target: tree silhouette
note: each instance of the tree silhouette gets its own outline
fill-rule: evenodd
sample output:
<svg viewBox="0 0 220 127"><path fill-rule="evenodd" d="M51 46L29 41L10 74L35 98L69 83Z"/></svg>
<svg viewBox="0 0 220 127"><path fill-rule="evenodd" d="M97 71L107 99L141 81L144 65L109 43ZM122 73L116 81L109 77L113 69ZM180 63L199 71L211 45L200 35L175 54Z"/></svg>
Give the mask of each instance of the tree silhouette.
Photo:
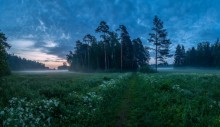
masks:
<svg viewBox="0 0 220 127"><path fill-rule="evenodd" d="M180 66L184 66L185 62L185 49L183 45L182 46L178 44L176 48L176 49L174 57L174 66L178 66L176 67Z"/></svg>
<svg viewBox="0 0 220 127"><path fill-rule="evenodd" d="M10 74L10 70L7 62L7 53L6 49L9 49L11 46L7 43L7 39L4 33L0 32L0 77L3 76Z"/></svg>
<svg viewBox="0 0 220 127"><path fill-rule="evenodd" d="M139 39L141 38L136 38L138 39L135 39L131 42L133 42L133 68L136 69L142 66L144 66L149 62L150 58L148 49L144 47L141 40Z"/></svg>
<svg viewBox="0 0 220 127"><path fill-rule="evenodd" d="M154 25L152 29L152 33L148 34L150 35L150 38L147 40L152 43L153 43L154 46L155 44L155 60L156 72L157 70L158 62L165 63L166 63L166 58L169 57L170 57L169 52L169 46L171 43L169 39L167 39L167 33L165 28L164 30L163 23L157 16L155 16L153 21L153 25Z"/></svg>
<svg viewBox="0 0 220 127"><path fill-rule="evenodd" d="M101 21L99 26L97 27L96 32L101 33L103 34L99 37L103 38L104 46L105 61L105 72L107 69L107 57L106 46L107 40L108 42L107 35L109 31L109 26L105 23L107 22Z"/></svg>
<svg viewBox="0 0 220 127"><path fill-rule="evenodd" d="M118 30L120 31L120 35L118 38L118 34L114 31L109 31L109 27L107 26L105 22L101 22L97 29L96 28L96 32L101 33L100 40L98 40L93 36L89 34L85 35L83 39L82 38L83 41L78 40L76 41L74 51L70 51L67 55L67 61L70 65L69 69L75 71L82 71L103 70L116 71L120 70L127 71L134 71L144 66L148 65L149 59L150 59L148 49L144 47L140 39L141 38L134 39L132 42L126 27L124 25L120 25Z"/></svg>
<svg viewBox="0 0 220 127"><path fill-rule="evenodd" d="M217 38L216 43L215 41L212 45L210 42L204 42L198 43L196 49L195 47L189 48L185 53L185 49L183 45L179 45L176 47L176 51L174 59L175 59L174 64L176 66L184 66L201 67L220 67L220 43L218 39Z"/></svg>
<svg viewBox="0 0 220 127"><path fill-rule="evenodd" d="M83 39L84 42L87 43L87 54L88 52L87 57L87 66L89 69L90 65L90 48L91 44L95 42L96 40L97 39L93 36L89 34L87 34Z"/></svg>
<svg viewBox="0 0 220 127"><path fill-rule="evenodd" d="M119 29L121 33L120 37L121 45L121 70L124 70L122 69L128 70L132 68L133 54L132 42L131 42L129 34L126 27L123 25L121 25L120 24Z"/></svg>
<svg viewBox="0 0 220 127"><path fill-rule="evenodd" d="M28 70L47 70L50 68L46 67L45 66L45 65L41 63L36 61L28 60L24 58L19 57L14 55L8 54L8 64L11 70L15 71Z"/></svg>

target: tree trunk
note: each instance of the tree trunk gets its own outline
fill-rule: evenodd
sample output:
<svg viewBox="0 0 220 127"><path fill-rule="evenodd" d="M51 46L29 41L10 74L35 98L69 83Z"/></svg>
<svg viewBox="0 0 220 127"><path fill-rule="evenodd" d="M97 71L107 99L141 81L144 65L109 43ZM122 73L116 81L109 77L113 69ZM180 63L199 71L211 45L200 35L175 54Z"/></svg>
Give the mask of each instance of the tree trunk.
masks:
<svg viewBox="0 0 220 127"><path fill-rule="evenodd" d="M157 71L157 54L158 50L157 52L158 48L157 50L158 46L156 44L156 52L155 61L156 73Z"/></svg>
<svg viewBox="0 0 220 127"><path fill-rule="evenodd" d="M88 47L87 51L88 49L88 70L89 68L89 44Z"/></svg>
<svg viewBox="0 0 220 127"><path fill-rule="evenodd" d="M123 55L122 57L122 52L123 48L122 47L122 42L121 45L121 73L122 71L123 65L122 61L123 63L122 59Z"/></svg>
<svg viewBox="0 0 220 127"><path fill-rule="evenodd" d="M106 41L104 44L105 57L105 72L107 69L107 64L106 51Z"/></svg>
<svg viewBox="0 0 220 127"><path fill-rule="evenodd" d="M157 32L156 34L156 41L155 39L156 43L156 49L154 50L156 50L155 63L156 64L155 67L157 73L157 60L158 56L157 58L158 52L158 41Z"/></svg>

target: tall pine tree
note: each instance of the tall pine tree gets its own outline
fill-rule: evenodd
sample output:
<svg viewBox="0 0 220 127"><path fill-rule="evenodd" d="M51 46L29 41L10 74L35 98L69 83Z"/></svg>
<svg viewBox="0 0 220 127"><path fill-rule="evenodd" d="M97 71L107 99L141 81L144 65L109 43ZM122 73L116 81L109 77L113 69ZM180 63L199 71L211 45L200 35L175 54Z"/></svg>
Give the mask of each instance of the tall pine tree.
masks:
<svg viewBox="0 0 220 127"><path fill-rule="evenodd" d="M150 35L149 42L153 43L154 46L155 44L155 60L156 72L157 70L158 62L162 63L160 64L166 63L166 58L169 57L170 57L169 52L169 47L171 43L169 39L167 39L167 33L165 28L164 30L163 23L157 16L155 16L153 21L153 25L154 25L152 29L152 33L148 34Z"/></svg>
<svg viewBox="0 0 220 127"><path fill-rule="evenodd" d="M96 42L96 40L95 36L93 36L89 34L88 34L84 36L83 40L87 45L87 67L89 70L90 66L90 50L91 44Z"/></svg>
<svg viewBox="0 0 220 127"><path fill-rule="evenodd" d="M105 72L107 69L107 51L106 46L108 42L108 38L107 35L109 32L109 27L106 23L105 21L101 21L99 26L97 27L96 32L101 33L103 34L100 36L103 40L104 46L105 61Z"/></svg>
<svg viewBox="0 0 220 127"><path fill-rule="evenodd" d="M133 49L131 40L128 32L126 27L124 25L121 25L120 24L119 29L121 33L120 37L121 45L121 70L123 69L127 70L131 70L132 69L133 53Z"/></svg>

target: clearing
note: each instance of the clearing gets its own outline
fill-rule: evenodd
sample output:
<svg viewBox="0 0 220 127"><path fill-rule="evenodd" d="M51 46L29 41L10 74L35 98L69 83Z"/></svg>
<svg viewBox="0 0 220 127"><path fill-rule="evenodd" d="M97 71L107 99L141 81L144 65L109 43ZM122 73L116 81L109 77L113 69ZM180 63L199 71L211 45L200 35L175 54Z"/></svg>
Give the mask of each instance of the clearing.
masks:
<svg viewBox="0 0 220 127"><path fill-rule="evenodd" d="M21 126L25 125L46 126L80 126L78 127L89 126L100 127L107 126L126 127L163 126L220 126L220 73L191 73L167 72L152 74L130 73L67 73L63 72L49 73L16 73L10 76L4 77L0 79L0 121L2 126Z"/></svg>

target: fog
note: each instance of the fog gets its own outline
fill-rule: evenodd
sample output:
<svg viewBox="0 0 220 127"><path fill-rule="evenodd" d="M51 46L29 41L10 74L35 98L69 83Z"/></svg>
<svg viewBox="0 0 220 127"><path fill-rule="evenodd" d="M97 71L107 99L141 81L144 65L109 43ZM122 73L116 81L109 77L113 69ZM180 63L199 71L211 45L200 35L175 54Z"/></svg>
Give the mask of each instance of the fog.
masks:
<svg viewBox="0 0 220 127"><path fill-rule="evenodd" d="M203 68L189 67L181 67L183 68L179 67L177 68L171 67L162 67L158 68L158 71L161 72L166 72L181 73L220 73L220 69L218 68Z"/></svg>
<svg viewBox="0 0 220 127"><path fill-rule="evenodd" d="M159 67L158 70L158 72L165 73L192 73L219 73L220 75L220 69L208 68L199 68L185 67L181 67L183 68L179 67L178 68L172 67ZM48 74L57 73L74 73L76 72L65 70L25 70L23 71L11 71L14 73L32 74L46 74L50 73ZM80 73L79 71L78 73Z"/></svg>
<svg viewBox="0 0 220 127"><path fill-rule="evenodd" d="M73 73L67 70L26 70L24 71L12 71L15 73L20 73L33 74L38 74L51 73Z"/></svg>

